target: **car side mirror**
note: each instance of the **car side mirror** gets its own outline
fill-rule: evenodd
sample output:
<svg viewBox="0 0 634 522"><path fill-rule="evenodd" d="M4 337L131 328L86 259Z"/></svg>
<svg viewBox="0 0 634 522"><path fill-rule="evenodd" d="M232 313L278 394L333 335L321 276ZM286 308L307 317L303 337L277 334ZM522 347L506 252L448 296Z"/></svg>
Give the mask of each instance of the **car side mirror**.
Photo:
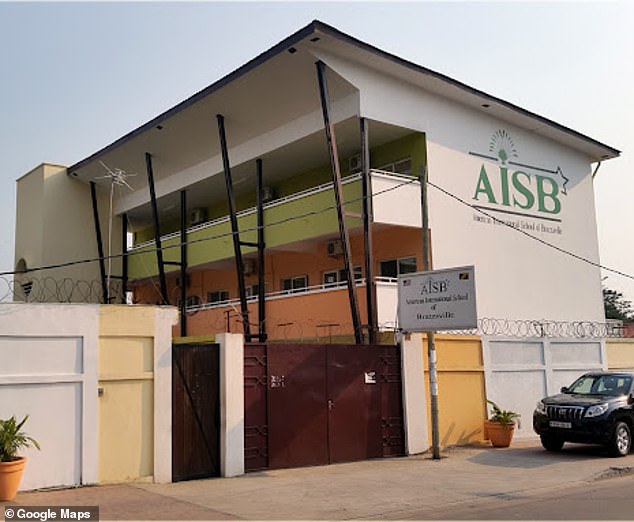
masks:
<svg viewBox="0 0 634 522"><path fill-rule="evenodd" d="M569 391L568 387L564 386L560 389L561 394L562 393L568 393Z"/></svg>
<svg viewBox="0 0 634 522"><path fill-rule="evenodd" d="M628 404L634 404L634 393L630 393L628 397Z"/></svg>

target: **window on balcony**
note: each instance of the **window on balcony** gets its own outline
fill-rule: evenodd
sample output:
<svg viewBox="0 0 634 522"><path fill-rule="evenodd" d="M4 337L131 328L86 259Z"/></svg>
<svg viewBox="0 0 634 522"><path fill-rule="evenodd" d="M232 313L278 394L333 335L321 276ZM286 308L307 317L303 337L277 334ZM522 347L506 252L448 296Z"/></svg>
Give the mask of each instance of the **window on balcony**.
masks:
<svg viewBox="0 0 634 522"><path fill-rule="evenodd" d="M326 289L328 287L339 286L346 283L346 273L344 269L340 269L342 270L324 272L323 277L323 285ZM354 280L357 281L362 279L362 271L361 266L357 266L353 268Z"/></svg>
<svg viewBox="0 0 634 522"><path fill-rule="evenodd" d="M300 291L308 287L308 275L303 275L285 279L282 279L281 283L281 287L283 291L291 293Z"/></svg>
<svg viewBox="0 0 634 522"><path fill-rule="evenodd" d="M379 167L379 170L401 174L412 175L412 165L411 158L407 158Z"/></svg>
<svg viewBox="0 0 634 522"><path fill-rule="evenodd" d="M246 288L246 296L247 298L256 297L259 295L259 286L258 284L254 284L252 285L248 285ZM264 289L265 294L268 290L268 286L265 282Z"/></svg>
<svg viewBox="0 0 634 522"><path fill-rule="evenodd" d="M218 303L225 302L229 300L229 294L228 290L220 290L207 293L207 303Z"/></svg>
<svg viewBox="0 0 634 522"><path fill-rule="evenodd" d="M417 269L416 264L416 257L407 257L398 259L382 261L380 263L380 277L397 278L399 275L416 272Z"/></svg>
<svg viewBox="0 0 634 522"><path fill-rule="evenodd" d="M201 304L201 300L199 296L197 295L191 295L186 298L186 307L188 308L196 306L198 306ZM180 307L181 301L182 300L178 299L177 306Z"/></svg>

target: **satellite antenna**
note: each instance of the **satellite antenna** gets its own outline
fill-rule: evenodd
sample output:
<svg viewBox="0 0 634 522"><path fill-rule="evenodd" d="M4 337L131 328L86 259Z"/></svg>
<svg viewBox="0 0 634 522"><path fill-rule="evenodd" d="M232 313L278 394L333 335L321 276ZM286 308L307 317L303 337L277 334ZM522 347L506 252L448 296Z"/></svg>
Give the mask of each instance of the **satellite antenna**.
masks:
<svg viewBox="0 0 634 522"><path fill-rule="evenodd" d="M115 186L126 186L130 191L134 191L133 187L127 182L127 178L136 176L136 173L128 173L122 169L116 168L111 168L104 162L100 160L99 162L106 172L107 173L94 179L110 179L111 183L110 192L109 219L108 240L108 258L107 281L107 302L104 304L109 304L110 300L110 288L112 256L111 257L112 247L112 232L113 210L113 204L114 190Z"/></svg>
<svg viewBox="0 0 634 522"><path fill-rule="evenodd" d="M99 162L106 171L106 175L98 177L94 179L110 179L113 187L114 185L121 186L125 186L131 190L134 190L127 181L127 177L133 177L137 175L136 173L128 173L122 169L116 168L112 169L101 160Z"/></svg>

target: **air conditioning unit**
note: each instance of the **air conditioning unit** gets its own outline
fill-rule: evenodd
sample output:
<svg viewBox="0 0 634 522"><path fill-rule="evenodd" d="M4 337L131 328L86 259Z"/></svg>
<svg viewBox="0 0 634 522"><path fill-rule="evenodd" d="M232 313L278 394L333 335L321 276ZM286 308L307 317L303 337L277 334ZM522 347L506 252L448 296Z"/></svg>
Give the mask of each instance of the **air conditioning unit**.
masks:
<svg viewBox="0 0 634 522"><path fill-rule="evenodd" d="M243 271L244 275L248 276L253 274L254 273L256 268L256 264L254 259L244 259L243 264Z"/></svg>
<svg viewBox="0 0 634 522"><path fill-rule="evenodd" d="M273 187L268 186L264 186L262 189L262 199L264 203L271 201L275 198L275 192L273 188Z"/></svg>
<svg viewBox="0 0 634 522"><path fill-rule="evenodd" d="M349 159L349 171L351 172L360 171L362 168L362 159L361 154L356 154Z"/></svg>
<svg viewBox="0 0 634 522"><path fill-rule="evenodd" d="M343 254L343 244L341 240L334 240L327 243L327 255L330 257L337 257Z"/></svg>
<svg viewBox="0 0 634 522"><path fill-rule="evenodd" d="M206 208L202 207L192 208L189 214L189 226L197 225L204 222L207 218L207 213Z"/></svg>

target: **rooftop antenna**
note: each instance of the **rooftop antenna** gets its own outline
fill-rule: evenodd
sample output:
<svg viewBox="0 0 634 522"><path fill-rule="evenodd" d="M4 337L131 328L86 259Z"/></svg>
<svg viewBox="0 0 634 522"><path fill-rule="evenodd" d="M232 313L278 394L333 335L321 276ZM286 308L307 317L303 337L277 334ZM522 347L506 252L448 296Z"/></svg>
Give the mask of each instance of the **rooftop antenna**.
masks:
<svg viewBox="0 0 634 522"><path fill-rule="evenodd" d="M108 235L108 257L107 280L107 304L110 303L110 285L112 265L112 258L111 254L112 250L112 232L113 210L113 199L115 186L126 186L130 191L134 191L133 187L127 182L127 178L136 176L136 173L128 173L122 169L116 168L112 169L104 162L100 160L99 162L106 172L105 176L100 176L94 179L110 179L111 182L110 187L109 214Z"/></svg>

